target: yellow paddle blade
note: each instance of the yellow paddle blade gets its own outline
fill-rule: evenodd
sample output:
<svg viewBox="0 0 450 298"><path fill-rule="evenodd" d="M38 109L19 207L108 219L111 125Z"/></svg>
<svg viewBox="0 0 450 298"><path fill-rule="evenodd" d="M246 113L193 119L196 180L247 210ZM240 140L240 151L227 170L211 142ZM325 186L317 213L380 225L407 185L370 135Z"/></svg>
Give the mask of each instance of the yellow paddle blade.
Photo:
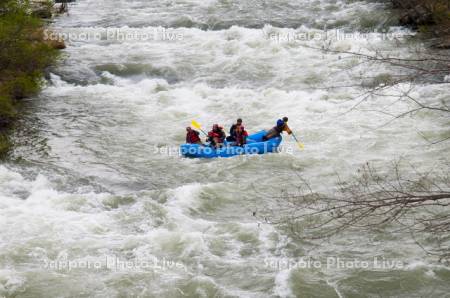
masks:
<svg viewBox="0 0 450 298"><path fill-rule="evenodd" d="M303 150L304 149L304 145L302 143L298 142L297 143L297 144L299 148L299 149Z"/></svg>
<svg viewBox="0 0 450 298"><path fill-rule="evenodd" d="M201 125L197 122L194 120L192 120L191 123L192 126L198 129L201 129Z"/></svg>

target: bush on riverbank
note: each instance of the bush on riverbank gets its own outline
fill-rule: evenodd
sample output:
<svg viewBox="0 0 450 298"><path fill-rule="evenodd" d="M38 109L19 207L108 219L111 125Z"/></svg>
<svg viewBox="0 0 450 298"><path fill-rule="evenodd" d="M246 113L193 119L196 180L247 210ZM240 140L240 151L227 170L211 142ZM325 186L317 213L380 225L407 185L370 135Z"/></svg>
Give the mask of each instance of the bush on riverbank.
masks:
<svg viewBox="0 0 450 298"><path fill-rule="evenodd" d="M395 8L400 9L405 11L404 17L401 21L406 25L422 25L439 24L449 19L449 9L450 4L448 0L391 0Z"/></svg>
<svg viewBox="0 0 450 298"><path fill-rule="evenodd" d="M0 1L0 130L4 130L11 122L11 121L17 114L15 107L17 100L36 94L40 89L44 70L56 60L58 52L53 45L44 40L42 33L44 25L42 20L30 14L29 4L25 2L14 0ZM1 132L0 141L0 155L4 153L7 148L7 138Z"/></svg>
<svg viewBox="0 0 450 298"><path fill-rule="evenodd" d="M441 44L443 47L450 48L450 0L390 0L393 4L394 8L400 10L400 16L399 20L401 25L410 26L418 30L423 33L439 38L440 40L437 45Z"/></svg>

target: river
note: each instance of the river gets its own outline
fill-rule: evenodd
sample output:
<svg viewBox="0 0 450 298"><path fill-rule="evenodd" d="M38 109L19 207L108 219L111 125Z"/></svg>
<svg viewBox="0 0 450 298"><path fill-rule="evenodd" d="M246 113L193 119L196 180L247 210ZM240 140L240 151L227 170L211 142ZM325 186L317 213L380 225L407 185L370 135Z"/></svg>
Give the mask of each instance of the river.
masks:
<svg viewBox="0 0 450 298"><path fill-rule="evenodd" d="M355 108L353 97L361 91L356 87L333 89L321 87L354 83L348 74L358 61L315 49L331 43L334 50L372 52L377 48L394 53L408 52L408 44L392 38L383 38L382 30L386 29L398 39L406 39L411 33L407 29L389 26L388 13L382 4L370 1L302 0L245 1L229 0L160 0L156 1L80 0L70 5L69 14L57 17L51 26L69 39L60 64L51 70L48 82L39 96L26 100L23 109L24 114L14 132L15 149L9 160L0 166L0 297L290 297L449 297L450 269L432 260L405 235L394 236L382 231L374 235L349 233L322 243L296 238L286 229L267 223L252 215L271 205L284 189L297 186L300 176L319 190L328 191L335 185L337 172L344 179L352 176L367 160L381 167L401 158L423 170L449 161L446 143L429 146L418 132L436 136L444 135L448 120L431 113L405 117L384 126L393 116L374 111L382 106L397 113L409 108L408 104L388 97L376 97ZM194 118L207 129L215 122L227 127L240 116L249 132L272 128L277 118L289 116L289 124L305 145L304 151L297 149L289 136L284 138L284 150L278 154L210 160L184 159L175 150L184 142L185 128ZM442 85L416 85L415 94L433 102L449 93ZM367 76L383 73L381 66L363 65L358 71ZM353 32L353 37L336 38L337 29ZM358 33L367 32L370 27L372 32L362 38ZM298 32L309 32L313 36L305 37ZM357 262L369 262L369 268Z"/></svg>

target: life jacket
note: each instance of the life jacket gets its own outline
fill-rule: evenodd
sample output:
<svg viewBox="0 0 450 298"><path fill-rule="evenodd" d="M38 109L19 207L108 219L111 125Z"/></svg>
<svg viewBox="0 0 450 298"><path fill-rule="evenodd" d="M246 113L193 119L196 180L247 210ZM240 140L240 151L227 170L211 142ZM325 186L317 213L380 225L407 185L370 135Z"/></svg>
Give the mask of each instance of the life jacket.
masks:
<svg viewBox="0 0 450 298"><path fill-rule="evenodd" d="M281 126L277 126L273 127L273 129L272 130L276 132L280 135L283 131L288 132L286 133L291 134L292 132L291 130L286 123L285 124Z"/></svg>
<svg viewBox="0 0 450 298"><path fill-rule="evenodd" d="M235 129L236 137L236 144L239 145L244 145L245 143L245 137L249 136L248 135L247 131L245 130L240 131L236 130Z"/></svg>
<svg viewBox="0 0 450 298"><path fill-rule="evenodd" d="M187 133L186 138L186 143L197 143L201 141L199 136L199 132L195 131L196 130L191 130L191 131Z"/></svg>
<svg viewBox="0 0 450 298"><path fill-rule="evenodd" d="M211 130L208 134L209 139L212 140L215 138L218 138L220 143L222 143L225 139L225 134L221 128L220 129L215 131L213 130Z"/></svg>
<svg viewBox="0 0 450 298"><path fill-rule="evenodd" d="M272 129L274 130L279 134L281 134L284 129L284 125L282 126L276 126Z"/></svg>
<svg viewBox="0 0 450 298"><path fill-rule="evenodd" d="M281 136L282 128L280 130L280 127L276 126L274 127L268 131L266 135L264 136L266 140L269 139Z"/></svg>
<svg viewBox="0 0 450 298"><path fill-rule="evenodd" d="M230 132L230 136L235 137L236 137L236 129L237 125L235 124L233 124L230 129L229 134Z"/></svg>

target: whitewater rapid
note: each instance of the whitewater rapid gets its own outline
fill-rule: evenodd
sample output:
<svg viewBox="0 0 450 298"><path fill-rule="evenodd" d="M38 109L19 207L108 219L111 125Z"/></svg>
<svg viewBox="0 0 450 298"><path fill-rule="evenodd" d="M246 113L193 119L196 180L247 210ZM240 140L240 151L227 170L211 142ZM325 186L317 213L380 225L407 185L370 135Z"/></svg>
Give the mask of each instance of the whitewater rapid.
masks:
<svg viewBox="0 0 450 298"><path fill-rule="evenodd" d="M261 221L252 212L258 213L286 188L295 188L301 175L319 191L328 191L335 185L337 172L343 179L353 176L358 167L369 160L382 167L399 158L425 169L448 162L448 148L444 143L429 147L420 133L437 138L447 133L448 120L429 113L403 118L384 126L393 116L377 112L381 107L395 114L411 107L408 103L398 101L395 96L374 97L355 108L353 97L362 91L357 88L326 88L331 86L354 84L348 67L369 77L386 72L382 67L359 67L356 59L318 50L325 45L341 51L359 51L370 54L377 48L390 53L407 53L407 47L400 42L411 34L407 29L379 25L396 38L390 39L378 31L360 37L336 38L336 29L342 28L357 33L389 19L382 5L370 2L320 1L107 1L80 0L70 6L70 13L57 18L52 26L56 32L70 36L60 65L52 69L42 94L26 101L23 118L14 133L16 147L9 160L0 167L0 297L369 297L377 295L384 297L444 296L448 294L449 269L427 260L425 253L405 236L394 237L382 232L371 235L349 234L321 245L297 238L289 231ZM300 152L289 137L284 138L285 151L276 154L206 161L180 158L176 150L184 140L184 129L194 118L208 128L215 122L227 126L240 116L250 132L270 128L281 116L289 116L289 123L306 146ZM375 268L343 268L337 265L326 267L326 258L371 260L375 257L398 261L403 266ZM444 85L418 85L411 94L431 102L448 97L448 91ZM323 259L319 266L294 267L285 262L301 260ZM135 37L118 40L107 29ZM313 33L317 38L301 39L301 32Z"/></svg>

